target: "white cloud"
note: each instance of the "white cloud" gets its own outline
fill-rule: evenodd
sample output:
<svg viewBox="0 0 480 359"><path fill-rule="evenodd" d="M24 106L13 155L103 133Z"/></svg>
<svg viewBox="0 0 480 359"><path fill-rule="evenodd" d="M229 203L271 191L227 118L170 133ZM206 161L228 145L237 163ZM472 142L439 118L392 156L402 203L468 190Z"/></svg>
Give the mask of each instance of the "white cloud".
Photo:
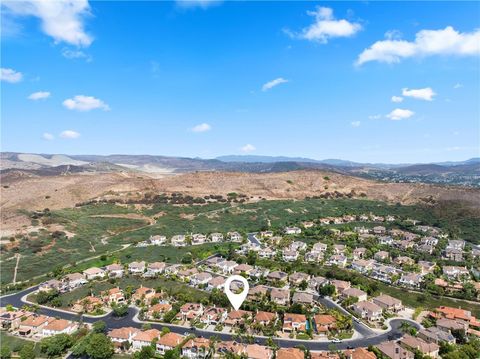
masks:
<svg viewBox="0 0 480 359"><path fill-rule="evenodd" d="M81 50L75 49L64 48L62 51L62 56L68 59L85 59L85 61L90 62L92 61L92 57Z"/></svg>
<svg viewBox="0 0 480 359"><path fill-rule="evenodd" d="M432 101L434 96L437 94L429 87L425 88L419 89L413 89L403 88L402 91L402 95L406 97L411 97L417 99L425 100L428 101Z"/></svg>
<svg viewBox="0 0 480 359"><path fill-rule="evenodd" d="M33 100L39 100L46 99L50 97L51 93L46 91L41 91L33 93L28 96L28 99Z"/></svg>
<svg viewBox="0 0 480 359"><path fill-rule="evenodd" d="M416 57L422 57L438 55L472 56L480 54L480 28L469 33L463 33L456 31L452 26L448 26L444 29L436 30L422 30L417 33L414 41L410 41L395 39L390 39L378 41L362 52L356 61L356 65L361 65L370 61L375 61L389 63L399 63L403 58Z"/></svg>
<svg viewBox="0 0 480 359"><path fill-rule="evenodd" d="M453 87L454 89L458 89L463 87L463 84L459 83L456 83Z"/></svg>
<svg viewBox="0 0 480 359"><path fill-rule="evenodd" d="M251 144L247 144L240 148L241 151L247 153L252 152L256 150L256 147Z"/></svg>
<svg viewBox="0 0 480 359"><path fill-rule="evenodd" d="M60 133L60 137L66 139L75 139L79 137L80 137L80 133L73 130L66 130Z"/></svg>
<svg viewBox="0 0 480 359"><path fill-rule="evenodd" d="M0 75L0 80L12 83L16 83L21 81L23 77L22 73L9 68L1 68Z"/></svg>
<svg viewBox="0 0 480 359"><path fill-rule="evenodd" d="M267 91L276 86L280 85L280 84L289 82L290 81L285 79L281 77L280 77L266 83L262 86L262 91Z"/></svg>
<svg viewBox="0 0 480 359"><path fill-rule="evenodd" d="M397 108L386 115L386 117L392 120L398 120L407 119L414 115L414 112L410 110L406 109L401 109Z"/></svg>
<svg viewBox="0 0 480 359"><path fill-rule="evenodd" d="M183 8L192 8L199 7L204 9L209 7L212 6L221 4L224 1L220 0L176 0L177 5Z"/></svg>
<svg viewBox="0 0 480 359"><path fill-rule="evenodd" d="M54 140L54 135L50 133L46 133L48 132L44 133L43 132L42 138L46 140Z"/></svg>
<svg viewBox="0 0 480 359"><path fill-rule="evenodd" d="M78 46L89 46L93 40L91 36L84 31L84 18L90 14L90 8L88 0L73 0L51 1L25 0L19 1L5 1L1 4L10 10L10 14L20 16L33 16L39 18L41 22L42 31L48 35L54 38L55 42L64 42Z"/></svg>
<svg viewBox="0 0 480 359"><path fill-rule="evenodd" d="M95 109L102 109L105 111L109 111L110 107L100 99L95 98L91 96L78 95L73 98L67 99L63 102L63 106L71 110L85 111L89 111Z"/></svg>
<svg viewBox="0 0 480 359"><path fill-rule="evenodd" d="M191 131L196 132L206 132L211 130L211 126L210 125L206 123L202 123L202 124L197 125L192 128Z"/></svg>
<svg viewBox="0 0 480 359"><path fill-rule="evenodd" d="M391 99L392 102L399 103L403 101L403 98L400 96L392 96Z"/></svg>
<svg viewBox="0 0 480 359"><path fill-rule="evenodd" d="M381 118L383 116L379 114L375 114L377 115L370 115L368 118L372 120L377 120Z"/></svg>
<svg viewBox="0 0 480 359"><path fill-rule="evenodd" d="M362 124L361 123L360 121L353 121L352 123L351 121L351 126L354 127L358 127Z"/></svg>
<svg viewBox="0 0 480 359"><path fill-rule="evenodd" d="M284 31L290 36L296 38L319 42L324 44L327 43L330 38L343 37L351 37L363 28L359 23L353 23L343 19L338 20L334 18L332 9L330 8L317 6L315 11L307 11L307 14L315 18L315 22L306 28L302 29L300 33L296 33L288 30Z"/></svg>

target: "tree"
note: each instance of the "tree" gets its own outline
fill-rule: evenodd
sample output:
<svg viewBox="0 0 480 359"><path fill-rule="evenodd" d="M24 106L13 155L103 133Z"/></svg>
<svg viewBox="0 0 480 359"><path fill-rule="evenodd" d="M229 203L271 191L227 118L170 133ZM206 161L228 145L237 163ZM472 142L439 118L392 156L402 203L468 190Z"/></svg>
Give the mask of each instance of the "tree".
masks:
<svg viewBox="0 0 480 359"><path fill-rule="evenodd" d="M135 352L133 357L136 359L147 359L154 358L155 356L155 351L152 346L145 346L139 351Z"/></svg>
<svg viewBox="0 0 480 359"><path fill-rule="evenodd" d="M328 284L319 288L319 295L324 296L332 296L335 292L336 289L335 286Z"/></svg>
<svg viewBox="0 0 480 359"><path fill-rule="evenodd" d="M5 345L1 347L0 354L0 358L3 359L10 359L11 357L11 351L9 347Z"/></svg>
<svg viewBox="0 0 480 359"><path fill-rule="evenodd" d="M106 323L103 321L98 321L94 323L93 322L92 329L94 333L105 333L106 331Z"/></svg>
<svg viewBox="0 0 480 359"><path fill-rule="evenodd" d="M19 352L20 359L33 359L35 358L34 345L33 343L29 342L28 342L24 344Z"/></svg>
<svg viewBox="0 0 480 359"><path fill-rule="evenodd" d="M65 352L69 348L71 347L73 343L71 337L67 334L60 334L48 337L41 340L40 345L41 351L49 357L53 357L58 356Z"/></svg>
<svg viewBox="0 0 480 359"><path fill-rule="evenodd" d="M113 311L113 315L117 317L122 317L127 315L128 311L128 306L126 305L115 305L112 307Z"/></svg>
<svg viewBox="0 0 480 359"><path fill-rule="evenodd" d="M89 339L86 346L86 353L90 358L95 359L107 359L112 357L114 353L114 347L112 342L109 337L102 333L95 333L85 337Z"/></svg>

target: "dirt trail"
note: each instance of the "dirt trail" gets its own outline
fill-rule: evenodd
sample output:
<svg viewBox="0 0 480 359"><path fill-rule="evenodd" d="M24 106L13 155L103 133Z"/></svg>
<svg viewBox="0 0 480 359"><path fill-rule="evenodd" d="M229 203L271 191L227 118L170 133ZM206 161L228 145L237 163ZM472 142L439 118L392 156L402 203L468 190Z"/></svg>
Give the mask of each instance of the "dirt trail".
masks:
<svg viewBox="0 0 480 359"><path fill-rule="evenodd" d="M20 260L21 255L20 254L16 254L16 264L14 269L13 284L17 283L16 282L17 273Z"/></svg>
<svg viewBox="0 0 480 359"><path fill-rule="evenodd" d="M108 214L96 215L92 215L89 217L96 218L117 218L134 219L141 220L145 221L149 223L149 225L152 225L156 223L154 219L140 214L132 213L128 213L126 214Z"/></svg>

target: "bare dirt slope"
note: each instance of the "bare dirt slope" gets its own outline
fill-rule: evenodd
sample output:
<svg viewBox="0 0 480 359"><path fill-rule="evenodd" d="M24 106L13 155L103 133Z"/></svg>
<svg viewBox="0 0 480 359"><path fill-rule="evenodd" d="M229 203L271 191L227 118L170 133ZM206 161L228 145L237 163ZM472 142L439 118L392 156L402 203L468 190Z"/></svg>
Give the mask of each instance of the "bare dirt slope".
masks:
<svg viewBox="0 0 480 359"><path fill-rule="evenodd" d="M370 199L407 204L421 202L430 197L436 200L458 200L469 203L471 207L480 208L480 190L454 187L444 187L422 184L383 183L324 171L293 171L289 172L258 174L260 173L251 173L201 172L158 178L151 177L147 174L121 173L74 174L65 176L52 176L46 177L11 175L2 177L1 200L1 220L2 230L18 228L29 223L28 219L17 212L20 210L40 210L44 208L56 209L71 207L78 203L96 198L107 197L127 198L141 195L146 192L180 192L187 195L198 196L213 194L225 195L232 192L270 199L302 199L308 196L317 196L328 193L352 194L357 198L363 193Z"/></svg>

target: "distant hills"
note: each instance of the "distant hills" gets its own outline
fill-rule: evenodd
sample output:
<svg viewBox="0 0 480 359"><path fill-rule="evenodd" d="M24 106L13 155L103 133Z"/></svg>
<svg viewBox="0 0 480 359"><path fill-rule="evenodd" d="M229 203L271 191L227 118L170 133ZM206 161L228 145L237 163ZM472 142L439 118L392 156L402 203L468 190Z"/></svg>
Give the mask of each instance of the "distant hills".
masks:
<svg viewBox="0 0 480 359"><path fill-rule="evenodd" d="M360 163L346 160L336 159L318 160L300 157L239 155L223 156L211 159L147 155L125 155L117 154L104 156L98 155L30 154L26 153L2 152L0 156L1 164L1 171L3 175L14 172L18 175L43 176L62 175L85 172L142 172L152 174L171 175L177 173L204 171L240 172L261 173L284 172L298 170L327 170L359 177L374 179L389 182L419 182L448 184L472 186L480 186L480 158L472 158L465 161L422 164L400 164Z"/></svg>

